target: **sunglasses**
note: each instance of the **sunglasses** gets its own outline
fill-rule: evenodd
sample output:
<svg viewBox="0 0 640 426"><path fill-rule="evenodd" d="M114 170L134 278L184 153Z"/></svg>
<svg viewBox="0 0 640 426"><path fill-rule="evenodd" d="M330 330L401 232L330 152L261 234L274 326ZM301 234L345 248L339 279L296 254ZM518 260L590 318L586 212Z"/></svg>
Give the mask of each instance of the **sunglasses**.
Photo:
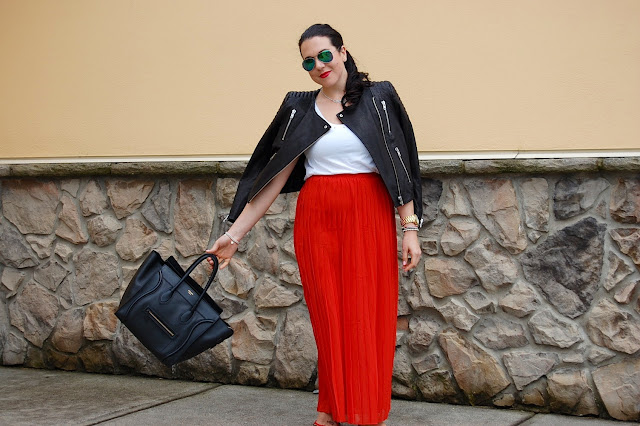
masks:
<svg viewBox="0 0 640 426"><path fill-rule="evenodd" d="M331 51L327 49L322 51L317 55L317 59L324 63L330 63L333 59L333 55ZM302 66L305 70L309 72L314 69L317 60L313 57L307 57L302 62Z"/></svg>

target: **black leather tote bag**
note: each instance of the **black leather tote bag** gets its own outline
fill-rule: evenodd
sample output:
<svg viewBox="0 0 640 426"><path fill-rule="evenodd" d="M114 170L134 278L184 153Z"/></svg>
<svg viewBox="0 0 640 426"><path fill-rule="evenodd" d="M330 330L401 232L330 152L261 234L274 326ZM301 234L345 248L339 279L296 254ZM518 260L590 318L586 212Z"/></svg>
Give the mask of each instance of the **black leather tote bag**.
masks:
<svg viewBox="0 0 640 426"><path fill-rule="evenodd" d="M170 366L190 358L218 344L232 335L233 331L220 316L222 310L207 293L210 286L218 270L218 261L214 254L203 254L185 272L172 256L165 262L157 252L152 251L139 268L126 289L116 314L122 323L165 365ZM213 258L214 268L204 288L201 287L189 276L199 263L208 258Z"/></svg>

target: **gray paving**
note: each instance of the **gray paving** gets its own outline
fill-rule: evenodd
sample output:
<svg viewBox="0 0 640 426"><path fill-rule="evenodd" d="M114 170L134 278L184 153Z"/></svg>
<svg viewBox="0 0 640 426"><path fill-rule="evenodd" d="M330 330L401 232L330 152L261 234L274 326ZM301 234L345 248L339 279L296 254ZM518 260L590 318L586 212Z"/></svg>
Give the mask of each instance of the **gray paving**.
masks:
<svg viewBox="0 0 640 426"><path fill-rule="evenodd" d="M0 367L0 425L194 425L311 425L314 419L317 396L310 392L254 387L180 381L141 377L119 376L18 368ZM570 426L619 426L633 424L600 419L538 414L520 411L394 400L387 424L391 426L468 425L528 426L535 425Z"/></svg>
<svg viewBox="0 0 640 426"><path fill-rule="evenodd" d="M152 378L104 375L18 368L10 368L2 367L0 371L0 425L27 425L92 424L119 416L167 403L174 400L191 396L213 388L215 384L167 380Z"/></svg>
<svg viewBox="0 0 640 426"><path fill-rule="evenodd" d="M577 417L549 414L537 414L519 426L598 426L602 425L603 426L638 425L638 423L634 423L618 421L610 421L589 417Z"/></svg>

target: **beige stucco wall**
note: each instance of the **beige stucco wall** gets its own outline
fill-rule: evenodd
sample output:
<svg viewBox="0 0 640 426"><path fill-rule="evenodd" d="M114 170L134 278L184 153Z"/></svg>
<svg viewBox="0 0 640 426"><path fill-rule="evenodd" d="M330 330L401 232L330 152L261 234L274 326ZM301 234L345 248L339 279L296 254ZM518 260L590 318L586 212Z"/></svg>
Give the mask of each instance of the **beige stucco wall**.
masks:
<svg viewBox="0 0 640 426"><path fill-rule="evenodd" d="M349 49L374 79L393 81L412 117L422 153L488 151L638 150L640 141L640 0L498 0L400 1L378 0L318 3L287 0L260 1L76 0L0 0L0 159L37 158L244 155L250 153L287 91L315 89L298 62L297 37L311 22L329 22L342 32Z"/></svg>

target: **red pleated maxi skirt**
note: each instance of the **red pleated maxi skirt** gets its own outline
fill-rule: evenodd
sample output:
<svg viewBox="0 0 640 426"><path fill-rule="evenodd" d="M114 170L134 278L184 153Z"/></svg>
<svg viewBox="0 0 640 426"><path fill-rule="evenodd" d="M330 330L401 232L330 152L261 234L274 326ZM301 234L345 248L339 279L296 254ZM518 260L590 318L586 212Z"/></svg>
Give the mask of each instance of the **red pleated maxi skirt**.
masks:
<svg viewBox="0 0 640 426"><path fill-rule="evenodd" d="M304 291L318 351L318 378L319 390L318 411L332 414L334 421L355 424L376 424L387 419L391 401L391 386L396 333L398 286L397 238L393 203L379 174L365 174L314 176L307 179L300 193L297 204L294 233L295 249Z"/></svg>

